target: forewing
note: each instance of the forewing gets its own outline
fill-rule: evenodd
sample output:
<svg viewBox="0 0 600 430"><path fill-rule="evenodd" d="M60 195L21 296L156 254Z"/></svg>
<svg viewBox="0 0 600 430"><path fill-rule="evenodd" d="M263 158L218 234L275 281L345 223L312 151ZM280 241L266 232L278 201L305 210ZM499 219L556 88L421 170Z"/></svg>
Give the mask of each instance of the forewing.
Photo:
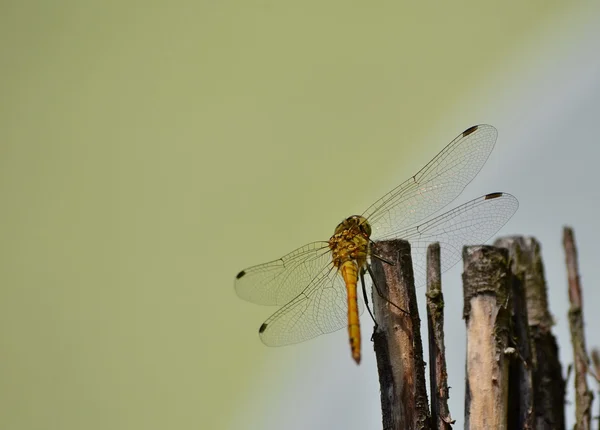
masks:
<svg viewBox="0 0 600 430"><path fill-rule="evenodd" d="M497 131L492 125L477 125L466 130L449 144L434 158L415 175L385 195L368 208L362 215L368 219L373 231L372 238L377 239L385 236L394 231L416 224L439 210L454 200L481 169L493 149L497 136Z"/></svg>
<svg viewBox="0 0 600 430"><path fill-rule="evenodd" d="M326 268L331 267L331 252L326 242L314 242L295 250L279 259L266 263L250 267L238 273L235 282L235 290L240 298L257 304L268 305L283 305L297 296Z"/></svg>
<svg viewBox="0 0 600 430"><path fill-rule="evenodd" d="M331 265L320 272L311 282L305 290L269 317L261 327L259 331L262 342L269 346L281 346L301 342L315 337L319 335L335 331L347 326L347 295L344 281L336 268ZM360 314L365 309L359 297L358 304Z"/></svg>
<svg viewBox="0 0 600 430"><path fill-rule="evenodd" d="M384 240L395 238L403 239L410 242L415 279L415 286L419 287L425 284L426 274L426 249L432 242L439 242L441 250L441 266L442 272L447 270L456 264L461 258L462 247L466 245L483 243L492 237L512 216L518 208L518 200L513 196L506 193L491 193L468 202L456 208L419 225L403 230L390 232L385 236L377 239Z"/></svg>

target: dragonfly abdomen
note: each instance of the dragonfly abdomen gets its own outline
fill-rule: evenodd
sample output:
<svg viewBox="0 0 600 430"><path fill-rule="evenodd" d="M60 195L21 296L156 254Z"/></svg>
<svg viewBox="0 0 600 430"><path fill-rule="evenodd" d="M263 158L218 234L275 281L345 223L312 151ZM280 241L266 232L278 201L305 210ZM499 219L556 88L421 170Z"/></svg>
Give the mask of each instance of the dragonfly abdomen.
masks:
<svg viewBox="0 0 600 430"><path fill-rule="evenodd" d="M350 346L353 359L359 364L361 357L361 340L359 316L357 296L358 268L357 262L349 260L342 264L340 268L340 272L345 282L347 291L348 313L348 330Z"/></svg>

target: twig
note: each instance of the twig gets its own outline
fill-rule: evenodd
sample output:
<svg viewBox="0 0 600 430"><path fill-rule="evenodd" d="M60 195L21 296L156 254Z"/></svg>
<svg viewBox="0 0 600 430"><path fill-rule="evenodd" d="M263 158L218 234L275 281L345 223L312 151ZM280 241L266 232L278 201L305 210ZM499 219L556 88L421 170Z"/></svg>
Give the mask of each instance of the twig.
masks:
<svg viewBox="0 0 600 430"><path fill-rule="evenodd" d="M388 264L376 258L372 259L373 278L373 301L374 313L378 327L373 336L374 347L377 361L381 391L383 429L429 429L429 412L427 395L425 384L424 364L420 334L420 324L415 293L410 246L407 241L396 240L375 243L372 251L383 260L393 264Z"/></svg>
<svg viewBox="0 0 600 430"><path fill-rule="evenodd" d="M532 428L565 430L564 410L565 394L565 381L562 375L562 368L559 358L557 343L551 331L553 320L548 307L547 292L540 246L536 239L517 236L498 239L494 245L508 248L511 259L511 270L518 280L513 286L513 293L516 300L523 291L525 295L530 342L524 340L523 320L515 320L516 330L521 332L521 336L516 332L517 341L521 355L530 357L525 363L517 364L521 388L519 393L511 394L511 403L522 413L527 411L526 405L532 408L534 424L527 418L524 422ZM528 380L532 381L532 387L528 385ZM525 351L529 348L530 352Z"/></svg>
<svg viewBox="0 0 600 430"><path fill-rule="evenodd" d="M593 348L591 352L591 355L592 367L588 367L588 373L596 382L596 383L600 385L600 375L598 372L600 369L600 358L598 350L599 349Z"/></svg>
<svg viewBox="0 0 600 430"><path fill-rule="evenodd" d="M507 429L509 361L505 353L509 345L511 312L510 278L508 252L506 249L487 246L471 246L463 248L463 258L464 268L463 277L464 305L463 316L466 321L467 331L466 395L465 404L465 428L490 429Z"/></svg>
<svg viewBox="0 0 600 430"><path fill-rule="evenodd" d="M563 233L563 245L565 250L568 282L569 297L571 304L568 314L574 358L575 382L576 424L576 430L589 430L591 427L591 406L593 399L593 392L589 390L586 377L589 364L585 345L584 322L582 304L582 295L575 242L573 230L569 227L565 227Z"/></svg>
<svg viewBox="0 0 600 430"><path fill-rule="evenodd" d="M598 393L600 396L600 351L596 348L595 347L592 351L591 356L592 361L595 371L596 376L596 380L598 387ZM597 417L596 417L599 422L600 422L600 410Z"/></svg>
<svg viewBox="0 0 600 430"><path fill-rule="evenodd" d="M430 245L427 250L427 314L429 341L430 384L431 402L431 420L433 428L440 430L449 430L454 422L450 415L448 405L449 390L447 382L447 374L444 339L444 303L441 282L440 244L436 242Z"/></svg>
<svg viewBox="0 0 600 430"><path fill-rule="evenodd" d="M595 377L596 380L600 387L600 352L597 348L593 348L591 354L592 363L594 367Z"/></svg>

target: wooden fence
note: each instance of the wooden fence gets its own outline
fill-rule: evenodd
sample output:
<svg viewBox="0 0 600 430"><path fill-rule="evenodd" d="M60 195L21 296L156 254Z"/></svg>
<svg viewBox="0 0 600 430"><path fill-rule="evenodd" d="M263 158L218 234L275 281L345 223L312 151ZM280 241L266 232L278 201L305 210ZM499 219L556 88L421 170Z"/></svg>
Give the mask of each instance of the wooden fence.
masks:
<svg viewBox="0 0 600 430"><path fill-rule="evenodd" d="M572 371L564 372L558 356L558 345L552 333L553 318L549 310L540 245L534 238L505 237L497 240L493 246L468 246L463 249L463 313L467 336L464 427L468 429L565 429L565 387ZM419 319L409 243L401 240L376 242L373 253L380 257L372 261L374 315L378 325L373 335L381 388L383 429L451 429L454 422L448 408L448 391L444 339L444 305L440 272L440 248L436 243L429 247L427 257L427 312L431 403L428 399ZM576 430L591 430L593 393L588 385L588 375L596 378L600 370L600 354L595 350L589 359L585 343L582 306L583 298L579 277L573 230L565 227L563 241L566 258L570 304L568 316L570 327L574 361L568 368L574 372Z"/></svg>

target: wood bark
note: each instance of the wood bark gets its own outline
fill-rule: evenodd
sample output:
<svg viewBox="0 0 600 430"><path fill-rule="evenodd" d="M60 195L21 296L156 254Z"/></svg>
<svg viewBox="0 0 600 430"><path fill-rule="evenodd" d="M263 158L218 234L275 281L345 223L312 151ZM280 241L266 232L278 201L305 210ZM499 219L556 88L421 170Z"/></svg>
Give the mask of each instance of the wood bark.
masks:
<svg viewBox="0 0 600 430"><path fill-rule="evenodd" d="M597 385L597 393L600 397L600 351L596 348L592 350L591 356L592 362L594 369L595 377ZM598 421L600 427L600 401L598 405L599 410L596 418Z"/></svg>
<svg viewBox="0 0 600 430"><path fill-rule="evenodd" d="M513 396L512 403L519 402L517 408L525 426L541 430L551 429L565 430L564 404L565 400L565 386L556 339L551 331L554 321L549 309L540 244L536 239L530 237L514 236L497 239L494 245L507 248L511 259L511 270L517 279L513 284L513 291L524 292L525 296L529 343L524 338L522 319L513 322L519 327L515 337L519 352L522 358L516 365L516 385L522 388ZM522 415L527 412L527 408L532 408L533 416L533 423L527 419L532 417ZM528 384L531 379L532 387Z"/></svg>
<svg viewBox="0 0 600 430"><path fill-rule="evenodd" d="M464 305L463 316L466 322L467 330L466 394L465 403L465 428L474 429L507 429L509 380L509 359L506 355L510 337L511 311L512 309L508 250L490 246L471 246L463 248L463 279Z"/></svg>
<svg viewBox="0 0 600 430"><path fill-rule="evenodd" d="M575 429L580 430L590 430L591 426L591 406L593 399L593 392L588 388L587 379L587 375L589 364L587 353L585 340L583 310L582 306L583 300L581 288L577 256L577 252L575 244L574 234L571 228L565 227L563 234L563 243L565 251L568 280L568 286L570 305L569 313L568 313L574 359L574 371L576 419Z"/></svg>
<svg viewBox="0 0 600 430"><path fill-rule="evenodd" d="M441 274L440 247L438 242L429 246L427 250L427 316L428 326L429 348L430 387L431 401L431 417L432 427L439 430L449 430L454 421L451 417L448 406L449 390L447 379L447 371L445 355L444 332L444 300L442 291Z"/></svg>
<svg viewBox="0 0 600 430"><path fill-rule="evenodd" d="M373 296L374 315L378 325L373 335L373 339L377 362L381 391L383 428L393 430L416 429L429 429L429 409L425 381L425 370L420 333L420 325L414 283L410 246L407 241L396 240L379 242L373 245L373 254L381 258L372 258Z"/></svg>

